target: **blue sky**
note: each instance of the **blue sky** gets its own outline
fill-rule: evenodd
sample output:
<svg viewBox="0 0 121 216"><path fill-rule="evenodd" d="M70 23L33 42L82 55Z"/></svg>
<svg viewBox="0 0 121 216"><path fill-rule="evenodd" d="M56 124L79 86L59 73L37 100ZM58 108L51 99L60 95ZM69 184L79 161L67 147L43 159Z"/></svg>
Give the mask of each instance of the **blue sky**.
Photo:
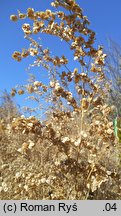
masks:
<svg viewBox="0 0 121 216"><path fill-rule="evenodd" d="M17 14L18 8L22 12L26 12L27 7L32 7L36 10L44 10L50 7L51 0L0 0L0 24L1 28L0 39L0 91L7 89L8 91L17 84L23 84L27 81L28 76L25 70L28 66L29 60L26 59L19 63L13 60L11 56L15 50L21 51L21 49L28 46L28 44L24 38L24 35L21 29L21 24L27 21L20 21L16 23L9 20L10 14ZM110 37L115 41L121 45L121 1L119 0L113 1L115 0L103 0L99 1L93 0L77 0L77 2L83 9L84 13L89 19L91 23L91 29L96 32L96 44L102 45L106 48L108 44L107 42L107 38ZM48 37L43 37L43 44L49 46L50 50L58 52L60 48L59 42L54 39L56 42L51 41ZM21 96L17 96L15 99L18 104L24 105L23 99ZM64 48L64 52L67 50Z"/></svg>

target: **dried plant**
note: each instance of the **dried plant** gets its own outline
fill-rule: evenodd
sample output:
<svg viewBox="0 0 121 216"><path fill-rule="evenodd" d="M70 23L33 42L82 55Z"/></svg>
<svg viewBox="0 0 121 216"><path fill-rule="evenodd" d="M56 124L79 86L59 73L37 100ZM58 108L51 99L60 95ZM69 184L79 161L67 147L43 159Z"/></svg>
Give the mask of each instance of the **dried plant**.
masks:
<svg viewBox="0 0 121 216"><path fill-rule="evenodd" d="M40 103L40 98L45 99L48 104L47 109L47 117L45 121L41 122L33 116L27 118L23 116L13 119L9 129L4 130L5 135L1 137L1 144L3 145L1 157L1 177L2 181L1 194L1 199L98 199L121 199L120 186L120 178L121 174L120 165L120 150L118 142L115 138L113 130L113 124L109 117L115 108L106 104L106 95L108 91L108 87L103 70L105 63L106 54L103 53L103 48L100 46L96 49L94 45L95 41L95 34L89 27L89 22L87 17L83 15L82 9L74 0L56 0L50 4L55 8L62 7L63 11L56 10L55 13L48 9L44 12L35 11L33 8L28 8L26 13L22 13L18 10L18 15L11 15L11 21L29 18L32 24L26 23L21 26L26 37L30 42L30 48L21 50L23 52L16 51L12 54L15 60L20 61L30 55L34 57L34 61L33 66L41 66L48 71L48 83L44 84L41 80L33 80L28 84L17 89L12 89L11 95L29 93ZM78 67L69 70L69 60L65 55L52 57L49 49L45 49L36 41L32 38L33 34L44 33L56 36L68 44L69 48L73 53L73 62L78 61ZM10 172L9 176L6 174ZM9 148L7 147L9 142ZM73 85L74 91L72 90Z"/></svg>

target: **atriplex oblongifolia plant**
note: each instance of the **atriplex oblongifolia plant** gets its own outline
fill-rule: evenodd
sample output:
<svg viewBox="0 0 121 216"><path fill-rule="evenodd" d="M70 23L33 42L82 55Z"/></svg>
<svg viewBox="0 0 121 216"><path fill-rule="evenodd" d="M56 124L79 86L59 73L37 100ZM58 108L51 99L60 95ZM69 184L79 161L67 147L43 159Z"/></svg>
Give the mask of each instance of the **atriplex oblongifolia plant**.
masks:
<svg viewBox="0 0 121 216"><path fill-rule="evenodd" d="M52 6L57 8L60 6L65 9L66 9L67 13L60 11L52 12L51 10L47 10L44 12L34 11L34 8L28 8L26 13L24 14L18 11L18 15L11 15L11 20L16 21L19 19L23 19L28 18L33 21L33 25L26 23L22 25L22 28L26 38L30 40L32 46L27 50L23 49L21 53L16 50L13 54L13 58L18 61L20 61L24 58L30 55L35 57L36 59L34 62L35 65L41 65L47 69L50 73L51 77L51 81L47 86L43 84L39 81L34 82L33 85L28 85L27 88L28 93L32 93L37 91L40 86L45 93L48 90L52 89L53 94L56 98L56 100L63 98L65 98L68 104L73 107L74 110L80 110L82 105L84 109L87 109L89 105L93 100L95 95L99 92L99 85L97 85L104 77L103 68L104 64L105 54L103 54L102 47L94 48L95 37L95 33L89 28L89 22L87 17L83 15L82 10L76 2L72 0L62 1L59 0L51 3ZM32 39L32 34L44 33L57 36L60 40L64 40L68 45L74 56L73 60L79 62L79 68L74 68L73 72L69 67L68 69L68 59L64 55L60 57L59 56L51 57L49 49L42 49L42 47L39 43ZM77 100L69 88L72 82L75 87L76 92L79 96ZM21 89L18 92L18 94L23 94L25 90ZM17 92L13 88L12 95L13 95ZM58 72L58 68L62 67L61 71ZM56 71L56 73L53 72Z"/></svg>
<svg viewBox="0 0 121 216"><path fill-rule="evenodd" d="M73 171L76 178L75 185L75 196L72 198L79 199L80 197L80 192L81 188L80 183L80 176L78 179L79 169L81 173L81 159L83 158L84 160L85 171L84 178L86 178L84 192L81 191L82 197L88 198L89 192L95 192L103 183L108 182L108 175L107 168L99 167L99 162L111 143L114 144L113 126L109 119L109 114L112 110L112 108L105 104L104 101L106 91L105 79L103 70L106 54L103 54L103 48L100 46L96 49L94 45L95 41L95 32L88 28L90 24L87 17L83 15L82 9L80 7L74 0L57 0L51 3L51 5L56 8L62 7L63 11L54 10L54 13L50 10L42 11L36 11L32 8L28 8L26 13L22 13L18 10L18 15L11 15L10 19L13 21L29 18L33 24L25 23L22 26L23 31L26 39L30 40L30 47L27 49L23 49L22 52L15 51L13 54L13 58L18 61L29 56L33 56L35 59L33 65L36 66L42 66L47 70L49 79L50 79L49 83L43 84L40 76L40 80L36 80L17 90L13 88L11 93L13 97L16 93L20 94L28 93L42 96L45 94L51 104L54 103L56 109L53 108L53 124L49 123L46 128L45 137L46 137L46 132L49 133L49 138L54 145L58 146L59 151L65 153L67 157L66 161L76 167ZM73 54L73 66L78 61L78 67L74 67L71 71L69 67L69 61L65 55L52 57L49 49L43 49L39 43L32 38L32 35L43 33L56 36L66 43ZM75 113L79 113L79 120L80 124L77 136L73 139L62 134L62 129L66 132L66 127L65 123L67 119L71 119ZM13 125L13 129L19 128L26 133L25 124L28 120L18 118L20 120L14 120ZM87 129L85 125L86 117L90 116L90 121ZM62 173L61 161L55 164ZM86 160L82 156L84 147L86 154ZM72 91L71 86L73 86L75 91ZM27 127L27 134L29 130L29 127ZM100 178L97 179L99 173ZM113 172L112 167L110 172ZM75 127L79 127L76 124Z"/></svg>

